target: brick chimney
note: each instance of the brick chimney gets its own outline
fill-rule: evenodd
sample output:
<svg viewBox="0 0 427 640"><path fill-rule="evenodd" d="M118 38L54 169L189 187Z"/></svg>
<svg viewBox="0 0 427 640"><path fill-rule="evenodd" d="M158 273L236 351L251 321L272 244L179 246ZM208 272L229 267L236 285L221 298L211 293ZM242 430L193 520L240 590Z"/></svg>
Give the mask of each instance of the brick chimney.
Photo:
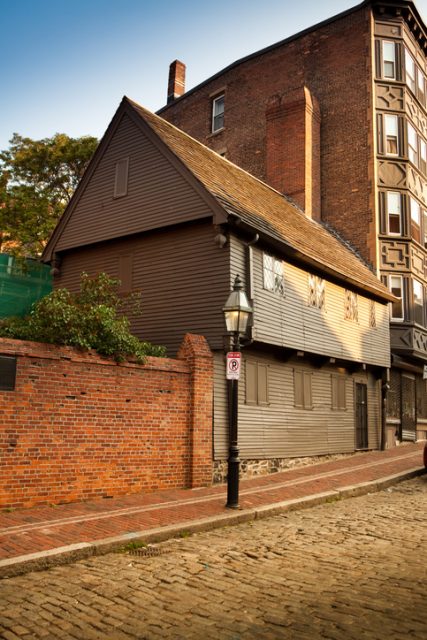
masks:
<svg viewBox="0 0 427 640"><path fill-rule="evenodd" d="M269 101L266 112L266 163L267 183L277 190L291 197L304 211L307 216L317 220L321 219L320 176L320 109L317 101L306 86L288 92L282 96L274 96Z"/></svg>
<svg viewBox="0 0 427 640"><path fill-rule="evenodd" d="M168 104L172 102L179 97L185 93L185 76L186 68L185 64L179 61L180 60L176 60L170 64L169 71L168 87L167 102Z"/></svg>

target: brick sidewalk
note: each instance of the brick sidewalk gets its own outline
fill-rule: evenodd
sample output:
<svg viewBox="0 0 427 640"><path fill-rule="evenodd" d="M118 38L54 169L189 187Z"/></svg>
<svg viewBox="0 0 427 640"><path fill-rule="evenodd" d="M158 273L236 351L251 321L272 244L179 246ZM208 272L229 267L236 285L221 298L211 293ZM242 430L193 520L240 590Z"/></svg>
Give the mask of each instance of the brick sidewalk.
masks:
<svg viewBox="0 0 427 640"><path fill-rule="evenodd" d="M279 511L374 490L377 483L392 482L422 472L422 443L412 443L383 452L368 452L337 460L297 468L272 475L240 481L240 511L225 509L226 491L224 485L194 490L171 490L148 494L135 494L118 498L54 506L45 506L0 513L0 577L109 550L137 539L148 541L162 540L185 531L194 531L251 519Z"/></svg>

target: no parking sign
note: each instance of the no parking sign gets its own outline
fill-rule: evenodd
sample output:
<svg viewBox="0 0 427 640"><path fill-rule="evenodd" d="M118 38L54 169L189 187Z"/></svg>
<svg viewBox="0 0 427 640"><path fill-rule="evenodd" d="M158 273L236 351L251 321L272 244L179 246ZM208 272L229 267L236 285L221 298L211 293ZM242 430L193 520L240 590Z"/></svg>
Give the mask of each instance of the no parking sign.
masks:
<svg viewBox="0 0 427 640"><path fill-rule="evenodd" d="M230 380L239 380L240 375L241 363L241 352L228 352L226 360L226 378Z"/></svg>

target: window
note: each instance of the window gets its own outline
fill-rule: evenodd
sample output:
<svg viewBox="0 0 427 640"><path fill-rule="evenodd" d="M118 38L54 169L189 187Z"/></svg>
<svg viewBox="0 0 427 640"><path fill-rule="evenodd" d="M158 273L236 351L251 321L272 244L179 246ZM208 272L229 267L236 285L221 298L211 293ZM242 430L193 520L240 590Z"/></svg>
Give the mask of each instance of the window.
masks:
<svg viewBox="0 0 427 640"><path fill-rule="evenodd" d="M420 281L413 279L413 291L414 313L414 320L417 324L424 325L424 303L423 286Z"/></svg>
<svg viewBox="0 0 427 640"><path fill-rule="evenodd" d="M309 306L316 307L320 309L324 309L325 299L325 283L324 279L314 275L309 274L308 279L308 302Z"/></svg>
<svg viewBox="0 0 427 640"><path fill-rule="evenodd" d="M224 126L224 94L215 98L212 103L212 132L220 131Z"/></svg>
<svg viewBox="0 0 427 640"><path fill-rule="evenodd" d="M331 408L334 410L346 410L346 377L333 374L331 377L331 398L332 396Z"/></svg>
<svg viewBox="0 0 427 640"><path fill-rule="evenodd" d="M389 287L391 292L398 300L395 302L391 303L391 320L398 321L404 321L403 291L403 280L402 276L389 276Z"/></svg>
<svg viewBox="0 0 427 640"><path fill-rule="evenodd" d="M312 373L307 371L294 369L294 405L296 408L309 409L313 409L312 400Z"/></svg>
<svg viewBox="0 0 427 640"><path fill-rule="evenodd" d="M427 146L423 139L419 137L420 151L419 169L425 174L427 174Z"/></svg>
<svg viewBox="0 0 427 640"><path fill-rule="evenodd" d="M268 365L254 361L247 360L245 364L246 380L246 404L257 405L268 405L269 401L268 394Z"/></svg>
<svg viewBox="0 0 427 640"><path fill-rule="evenodd" d="M415 88L416 84L415 79L415 64L413 58L405 47L405 65L406 79L406 83L411 90L415 93Z"/></svg>
<svg viewBox="0 0 427 640"><path fill-rule="evenodd" d="M387 233L390 235L401 235L401 195L399 192L387 191L386 195L387 217Z"/></svg>
<svg viewBox="0 0 427 640"><path fill-rule="evenodd" d="M419 67L417 67L417 96L420 101L424 106L425 103L425 78L423 73Z"/></svg>
<svg viewBox="0 0 427 640"><path fill-rule="evenodd" d="M411 227L411 234L412 238L418 242L421 242L420 218L421 214L421 210L420 206L416 200L412 197L410 197L410 205Z"/></svg>
<svg viewBox="0 0 427 640"><path fill-rule="evenodd" d="M263 283L265 289L271 291L284 295L284 283L283 262L274 258L270 255L263 253Z"/></svg>
<svg viewBox="0 0 427 640"><path fill-rule="evenodd" d="M353 321L358 322L358 298L357 294L349 290L345 290L344 319Z"/></svg>
<svg viewBox="0 0 427 640"><path fill-rule="evenodd" d="M0 391L11 391L15 390L16 376L16 357L12 356L8 356L0 355Z"/></svg>
<svg viewBox="0 0 427 640"><path fill-rule="evenodd" d="M129 158L126 158L121 160L116 163L115 174L114 197L118 198L127 195L128 185L128 180Z"/></svg>
<svg viewBox="0 0 427 640"><path fill-rule="evenodd" d="M396 79L396 55L395 42L383 41L383 78Z"/></svg>
<svg viewBox="0 0 427 640"><path fill-rule="evenodd" d="M374 300L370 300L369 303L369 324L371 328L376 328L377 324L376 323L376 305Z"/></svg>
<svg viewBox="0 0 427 640"><path fill-rule="evenodd" d="M398 155L398 121L397 116L393 115L384 115L385 123L386 149L386 154L396 156Z"/></svg>
<svg viewBox="0 0 427 640"><path fill-rule="evenodd" d="M425 211L423 212L424 224L424 245L427 250L427 212Z"/></svg>
<svg viewBox="0 0 427 640"><path fill-rule="evenodd" d="M409 159L412 163L418 167L419 162L418 161L418 137L416 131L408 121L407 125L408 139L408 155Z"/></svg>

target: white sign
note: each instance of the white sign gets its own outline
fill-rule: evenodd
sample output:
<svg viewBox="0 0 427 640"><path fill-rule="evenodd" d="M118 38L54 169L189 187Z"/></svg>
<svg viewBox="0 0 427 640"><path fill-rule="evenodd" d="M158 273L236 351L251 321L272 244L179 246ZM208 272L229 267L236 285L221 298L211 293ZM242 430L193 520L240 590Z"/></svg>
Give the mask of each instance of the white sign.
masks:
<svg viewBox="0 0 427 640"><path fill-rule="evenodd" d="M423 379L426 380L427 380L427 365L424 365L423 375Z"/></svg>
<svg viewBox="0 0 427 640"><path fill-rule="evenodd" d="M228 352L226 362L226 378L230 380L239 380L240 375L241 363L241 352Z"/></svg>

